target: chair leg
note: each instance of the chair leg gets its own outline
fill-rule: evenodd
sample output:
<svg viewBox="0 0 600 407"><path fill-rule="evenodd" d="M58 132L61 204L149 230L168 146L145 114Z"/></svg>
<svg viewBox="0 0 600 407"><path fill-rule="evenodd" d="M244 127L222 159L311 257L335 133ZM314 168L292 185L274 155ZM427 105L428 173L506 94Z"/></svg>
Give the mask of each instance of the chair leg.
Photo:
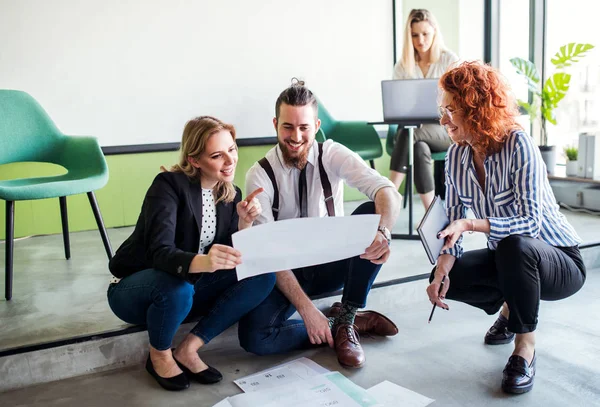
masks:
<svg viewBox="0 0 600 407"><path fill-rule="evenodd" d="M13 272L13 260L14 238L14 201L6 201L6 236L5 269L5 297L7 301L11 300L12 296Z"/></svg>
<svg viewBox="0 0 600 407"><path fill-rule="evenodd" d="M410 165L407 170L407 175L405 178L404 183L404 188L403 205L403 209L406 209L409 195L409 183L410 183L408 178L410 175L409 170L410 172Z"/></svg>
<svg viewBox="0 0 600 407"><path fill-rule="evenodd" d="M70 249L69 228L68 221L67 204L66 197L59 197L61 217L63 236L65 255L66 260L70 259Z"/></svg>
<svg viewBox="0 0 600 407"><path fill-rule="evenodd" d="M369 160L371 168L374 169L375 169L375 164L374 160Z"/></svg>
<svg viewBox="0 0 600 407"><path fill-rule="evenodd" d="M445 192L446 188L445 183L445 162L440 160L434 162L434 174L435 194L440 196L443 199L445 199Z"/></svg>
<svg viewBox="0 0 600 407"><path fill-rule="evenodd" d="M95 195L93 191L87 193L94 215L99 231L101 235L106 252L109 260L113 258L113 254L110 242L103 221L101 214L99 210Z"/></svg>

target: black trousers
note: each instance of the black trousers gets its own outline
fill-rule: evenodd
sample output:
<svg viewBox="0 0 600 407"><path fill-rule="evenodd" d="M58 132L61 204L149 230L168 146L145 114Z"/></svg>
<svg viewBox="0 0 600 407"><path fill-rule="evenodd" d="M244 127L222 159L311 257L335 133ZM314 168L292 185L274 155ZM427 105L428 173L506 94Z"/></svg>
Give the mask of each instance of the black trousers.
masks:
<svg viewBox="0 0 600 407"><path fill-rule="evenodd" d="M455 263L449 275L450 285L446 298L462 302L484 310L488 314L495 314L506 300L510 312L508 328L512 333L532 333L537 327L540 300L554 301L566 298L577 292L584 284L586 277L586 270L578 247L554 247L540 240L516 235L512 235L500 241L495 251L484 249L465 252ZM430 281L434 278L432 272Z"/></svg>
<svg viewBox="0 0 600 407"><path fill-rule="evenodd" d="M447 151L452 143L444 128L437 124L426 124L414 130L414 170L415 177L414 181L417 192L422 194L434 191L435 186L432 168L433 161L431 157L432 152L440 152ZM408 129L399 129L396 138L393 151L391 155L390 169L402 173L406 173L408 164L408 151L409 147L408 138Z"/></svg>

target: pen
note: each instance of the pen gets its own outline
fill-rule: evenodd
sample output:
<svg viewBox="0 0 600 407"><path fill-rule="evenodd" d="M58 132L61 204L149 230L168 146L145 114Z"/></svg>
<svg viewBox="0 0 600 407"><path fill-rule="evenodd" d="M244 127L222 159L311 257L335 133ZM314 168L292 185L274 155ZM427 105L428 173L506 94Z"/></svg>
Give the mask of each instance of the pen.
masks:
<svg viewBox="0 0 600 407"><path fill-rule="evenodd" d="M438 291L438 297L440 293L441 294L444 284L445 278L446 280L446 275L444 275L441 281L439 290ZM430 323L432 319L434 311L435 311L436 307L436 303L434 303L433 306L431 313L429 317L428 323Z"/></svg>

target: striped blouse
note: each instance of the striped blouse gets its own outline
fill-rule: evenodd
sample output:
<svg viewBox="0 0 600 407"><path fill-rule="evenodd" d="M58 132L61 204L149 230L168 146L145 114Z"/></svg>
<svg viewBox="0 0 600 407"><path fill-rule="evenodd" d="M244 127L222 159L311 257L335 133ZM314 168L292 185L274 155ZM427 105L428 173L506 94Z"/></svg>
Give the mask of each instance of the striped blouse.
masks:
<svg viewBox="0 0 600 407"><path fill-rule="evenodd" d="M473 162L471 147L452 144L448 151L445 165L446 187L446 212L451 222L466 217L466 210L471 208L477 219L488 219L490 224L488 239L488 249L495 250L499 241L511 235L521 235L539 239L555 247L566 247L579 245L581 240L573 228L560 212L546 175L546 168L538 148L534 144L530 136L521 131L514 131L507 139L501 151L485 158L484 165L486 173L485 192L481 189ZM453 247L441 252L459 258L463 253L461 236Z"/></svg>

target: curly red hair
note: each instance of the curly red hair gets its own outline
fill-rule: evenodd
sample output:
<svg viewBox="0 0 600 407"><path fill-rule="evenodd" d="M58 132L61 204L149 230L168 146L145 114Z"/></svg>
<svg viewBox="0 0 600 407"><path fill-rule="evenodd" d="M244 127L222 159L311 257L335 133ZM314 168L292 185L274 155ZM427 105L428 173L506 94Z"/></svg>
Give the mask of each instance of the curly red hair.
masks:
<svg viewBox="0 0 600 407"><path fill-rule="evenodd" d="M487 155L499 152L508 136L512 131L523 128L515 121L519 111L510 87L502 75L492 67L479 61L463 62L463 63L447 71L440 79L440 87L446 92L452 96L452 107L461 113L465 131L473 137L471 144L474 150Z"/></svg>

